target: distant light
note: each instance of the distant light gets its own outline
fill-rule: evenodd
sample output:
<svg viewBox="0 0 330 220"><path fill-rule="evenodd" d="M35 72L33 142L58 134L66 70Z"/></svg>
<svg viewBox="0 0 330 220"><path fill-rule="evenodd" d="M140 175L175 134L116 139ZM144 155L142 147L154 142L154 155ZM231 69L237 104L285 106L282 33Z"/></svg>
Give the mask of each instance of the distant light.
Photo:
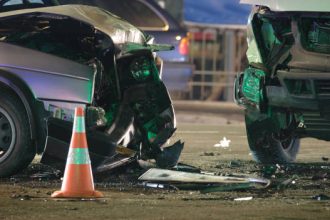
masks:
<svg viewBox="0 0 330 220"><path fill-rule="evenodd" d="M179 35L177 37L176 35L176 40L179 41L183 38Z"/></svg>
<svg viewBox="0 0 330 220"><path fill-rule="evenodd" d="M162 1L158 1L158 3L161 8L165 9L166 6L165 1L161 0Z"/></svg>

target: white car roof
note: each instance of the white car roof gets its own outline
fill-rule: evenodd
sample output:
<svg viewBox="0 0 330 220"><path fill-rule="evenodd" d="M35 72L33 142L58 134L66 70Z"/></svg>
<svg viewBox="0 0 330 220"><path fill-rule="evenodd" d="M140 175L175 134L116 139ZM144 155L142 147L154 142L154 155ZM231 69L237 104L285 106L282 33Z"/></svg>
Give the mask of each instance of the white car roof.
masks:
<svg viewBox="0 0 330 220"><path fill-rule="evenodd" d="M318 12L330 12L330 0L240 0L240 3L243 4L259 5L266 6L272 10L273 11L297 11Z"/></svg>

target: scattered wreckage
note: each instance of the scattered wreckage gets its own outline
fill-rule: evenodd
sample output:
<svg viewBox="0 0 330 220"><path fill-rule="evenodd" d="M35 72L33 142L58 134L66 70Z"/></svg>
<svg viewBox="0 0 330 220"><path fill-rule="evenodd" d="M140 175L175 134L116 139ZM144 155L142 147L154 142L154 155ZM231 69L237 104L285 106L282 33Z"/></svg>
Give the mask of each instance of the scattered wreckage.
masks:
<svg viewBox="0 0 330 220"><path fill-rule="evenodd" d="M248 23L248 47L247 55L249 62L249 66L244 72L239 74L235 83L235 99L237 103L245 108L245 117L248 140L250 148L256 160L262 163L285 163L294 161L299 150L300 138L311 137L329 141L330 121L330 65L329 61L330 53L330 40L329 35L330 25L329 2L320 0L307 2L276 0L272 1L250 0L241 0L240 2L254 5Z"/></svg>
<svg viewBox="0 0 330 220"><path fill-rule="evenodd" d="M188 171L167 170L156 168L152 168L139 177L139 181L143 181L145 187L154 188L158 188L162 189L171 188L183 190L199 190L203 193L226 191L255 188L266 188L272 183L268 180L263 178L257 178L239 175L223 176L217 175L213 173L203 171L187 172ZM180 169L180 165L178 165L176 169Z"/></svg>
<svg viewBox="0 0 330 220"><path fill-rule="evenodd" d="M41 162L64 167L71 136L74 107L81 106L86 109L86 117L88 144L93 167L105 166L108 159L116 155L121 146L136 152L135 156L141 159L155 159L159 167L167 168L175 166L184 145L179 141L172 146L163 148L176 129L175 115L167 89L161 80L161 61L154 52L164 50L171 50L172 46L151 44L152 38L130 24L106 11L95 7L76 5L60 6L19 10L0 13L0 177L12 175L26 167L33 159L36 153L43 153Z"/></svg>

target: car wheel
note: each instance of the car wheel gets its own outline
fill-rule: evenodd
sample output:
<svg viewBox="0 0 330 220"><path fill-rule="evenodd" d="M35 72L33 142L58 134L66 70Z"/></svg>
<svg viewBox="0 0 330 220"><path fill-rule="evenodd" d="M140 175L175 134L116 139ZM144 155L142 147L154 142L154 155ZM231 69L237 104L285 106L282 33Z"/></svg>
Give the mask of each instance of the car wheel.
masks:
<svg viewBox="0 0 330 220"><path fill-rule="evenodd" d="M280 164L294 162L298 153L300 145L300 139L292 134L292 132L274 132L272 128L272 123L271 119L265 119L260 121L251 119L247 113L245 116L246 127L248 142L251 151L255 160L260 163L267 164L274 164L278 163Z"/></svg>
<svg viewBox="0 0 330 220"><path fill-rule="evenodd" d="M28 118L24 107L22 103L18 97L10 92L6 91L0 90L0 177L4 177L12 175L27 167L34 157L36 153L36 149L33 145L30 134L31 134Z"/></svg>

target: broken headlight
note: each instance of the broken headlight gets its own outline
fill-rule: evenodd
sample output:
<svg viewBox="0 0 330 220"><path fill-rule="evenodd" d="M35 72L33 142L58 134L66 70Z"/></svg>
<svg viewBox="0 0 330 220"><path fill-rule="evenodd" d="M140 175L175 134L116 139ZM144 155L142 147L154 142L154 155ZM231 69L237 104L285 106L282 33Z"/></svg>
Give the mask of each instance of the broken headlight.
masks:
<svg viewBox="0 0 330 220"><path fill-rule="evenodd" d="M141 56L143 57L138 57L134 59L133 60L130 65L130 72L134 79L138 81L143 81L147 79L151 74L152 70L150 61L147 57Z"/></svg>

